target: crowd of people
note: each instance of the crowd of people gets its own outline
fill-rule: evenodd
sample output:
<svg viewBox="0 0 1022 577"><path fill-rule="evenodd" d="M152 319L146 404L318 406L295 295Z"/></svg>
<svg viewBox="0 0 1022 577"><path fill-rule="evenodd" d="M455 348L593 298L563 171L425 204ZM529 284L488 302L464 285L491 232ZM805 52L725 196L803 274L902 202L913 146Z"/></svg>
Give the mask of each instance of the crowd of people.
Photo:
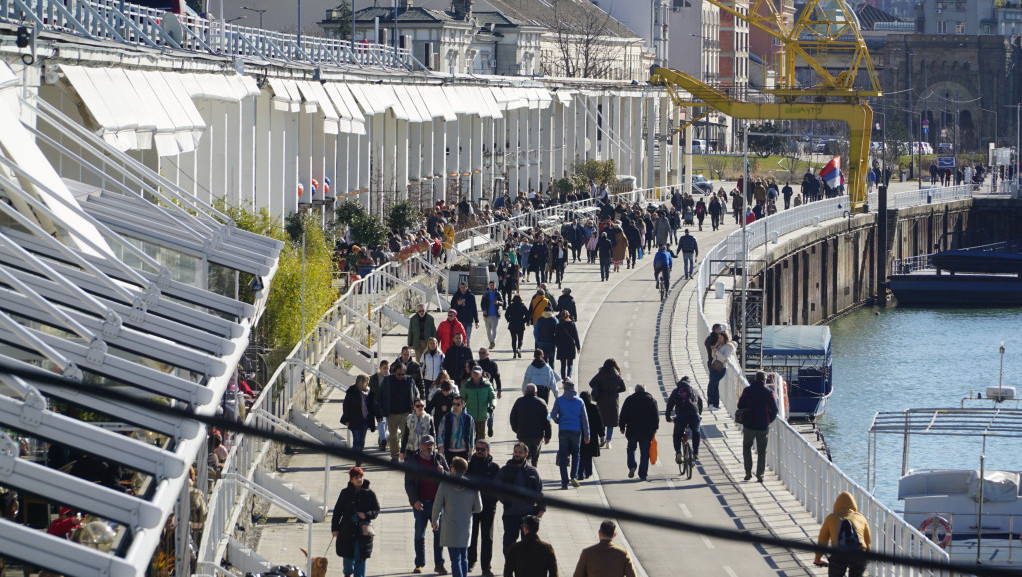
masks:
<svg viewBox="0 0 1022 577"><path fill-rule="evenodd" d="M493 577L494 526L500 504L505 577L557 576L556 552L539 535L545 508L536 498L545 490L537 465L557 431L554 457L563 491L578 487L594 474L593 460L610 447L616 429L625 437L628 478L648 479L652 445L662 418L672 424L676 463L682 460L681 439L690 431L694 457L698 459L703 398L687 376L678 382L662 412L652 394L638 383L630 393L615 359L607 358L582 392L574 379L574 362L582 347L576 324L580 312L569 287L562 287L566 266L598 264L603 282L623 264L627 270L655 246L661 254L676 242L685 264L685 277L692 277L699 244L681 224L697 205L680 195L666 204L649 208L600 200L592 219L574 218L551 235L539 230L510 233L498 256L497 275L478 296L463 282L454 293L443 320L436 321L421 303L409 319L406 342L394 362L382 360L373 376L360 375L344 397L341 423L350 429L354 449L363 453L368 433L376 432L378 448L413 469L404 478L405 495L414 515L412 573L422 574L427 566L426 542L431 538L433 573L448 574L445 549L453 576L463 577L479 565L483 577ZM334 508L333 529L346 576L365 576L365 561L372 550L372 522L381 508L358 461ZM757 448L756 477L762 483L768 427L777 414L777 402L758 374L737 403L748 414L742 443L748 481L753 473L752 446ZM599 529L599 543L581 553L574 577L635 575L629 553L613 544L616 526L606 520ZM513 360L523 358L525 330L532 328L533 343L518 397L502 416L497 406L505 391L500 364L490 357L503 317L510 335ZM735 347L719 324L707 340L709 382L707 405L711 411L720 407L719 385ZM515 497L497 496L415 474L420 469L521 490ZM501 466L491 453L495 418L506 418L514 438L512 457ZM716 197L720 210L700 209L702 214L725 214ZM549 290L555 282L561 290L556 298Z"/></svg>

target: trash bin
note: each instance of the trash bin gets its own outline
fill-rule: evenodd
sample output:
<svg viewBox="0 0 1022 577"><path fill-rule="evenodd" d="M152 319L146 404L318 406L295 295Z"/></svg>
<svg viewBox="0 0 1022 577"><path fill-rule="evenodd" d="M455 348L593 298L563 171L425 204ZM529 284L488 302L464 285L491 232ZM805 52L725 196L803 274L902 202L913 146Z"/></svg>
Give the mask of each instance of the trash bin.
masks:
<svg viewBox="0 0 1022 577"><path fill-rule="evenodd" d="M908 172L906 169L902 169L901 171L900 169L900 182L904 182L907 180L907 176Z"/></svg>

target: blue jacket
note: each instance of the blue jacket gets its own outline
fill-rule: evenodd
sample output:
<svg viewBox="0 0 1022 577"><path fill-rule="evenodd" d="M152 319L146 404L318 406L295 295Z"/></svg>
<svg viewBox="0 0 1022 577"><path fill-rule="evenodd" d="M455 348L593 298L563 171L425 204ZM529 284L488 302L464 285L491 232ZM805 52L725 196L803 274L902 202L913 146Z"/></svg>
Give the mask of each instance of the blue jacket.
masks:
<svg viewBox="0 0 1022 577"><path fill-rule="evenodd" d="M581 431L584 438L590 438L590 430L588 418L584 403L576 394L574 390L566 389L562 395L555 400L551 415L552 420L559 425L560 431Z"/></svg>
<svg viewBox="0 0 1022 577"><path fill-rule="evenodd" d="M654 258L654 268L658 269L665 266L668 270L672 269L673 265L672 258L669 252L665 250L657 252Z"/></svg>

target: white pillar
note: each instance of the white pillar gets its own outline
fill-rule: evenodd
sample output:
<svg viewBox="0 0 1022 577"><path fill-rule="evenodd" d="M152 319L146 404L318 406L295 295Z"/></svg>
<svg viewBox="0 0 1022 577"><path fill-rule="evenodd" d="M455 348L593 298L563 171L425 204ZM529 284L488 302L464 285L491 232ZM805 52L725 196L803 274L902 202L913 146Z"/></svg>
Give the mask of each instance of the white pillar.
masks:
<svg viewBox="0 0 1022 577"><path fill-rule="evenodd" d="M423 123L421 127L421 169L422 185L421 192L423 205L432 204L435 198L434 184L436 181L434 161L435 149L436 128L443 120L434 118L431 122Z"/></svg>
<svg viewBox="0 0 1022 577"><path fill-rule="evenodd" d="M560 103L556 101L552 104L551 135L550 167L551 176L556 180L564 177L565 145L565 107Z"/></svg>
<svg viewBox="0 0 1022 577"><path fill-rule="evenodd" d="M518 110L518 144L515 169L518 173L519 188L528 191L534 188L534 183L530 182L529 177L530 125L531 110L527 107L523 107Z"/></svg>
<svg viewBox="0 0 1022 577"><path fill-rule="evenodd" d="M483 165L482 148L484 143L483 132L484 122L490 121L477 116L472 118L470 147L471 159L470 175L472 198L477 201L481 198L483 190L482 184L483 180L482 175Z"/></svg>
<svg viewBox="0 0 1022 577"><path fill-rule="evenodd" d="M396 125L396 163L395 180L396 184L394 200L397 201L407 200L408 196L409 166L409 133L411 129L409 122L404 120L397 120Z"/></svg>
<svg viewBox="0 0 1022 577"><path fill-rule="evenodd" d="M671 102L669 98L665 96L660 99L659 128L654 139L661 142L660 148L661 168L660 172L659 185L663 187L667 186L672 156L671 155L666 138L662 138L668 133L668 124Z"/></svg>
<svg viewBox="0 0 1022 577"><path fill-rule="evenodd" d="M574 153L570 161L571 163L575 162L576 158L583 159L587 158L586 141L586 134L587 122L585 113L589 98L585 93L579 93L575 103L575 123L574 127L575 135L575 146Z"/></svg>
<svg viewBox="0 0 1022 577"><path fill-rule="evenodd" d="M457 168L458 174L459 200L462 198L472 199L471 181L472 169L472 151L473 145L472 138L474 122L477 120L477 116L471 115L464 115L459 120L459 144Z"/></svg>
<svg viewBox="0 0 1022 577"><path fill-rule="evenodd" d="M201 99L195 102L206 124L206 128L195 151L196 169L194 173L195 186L194 192L199 199L206 202L211 201L211 177L212 169L211 165L213 153L213 141L222 130L222 126L217 126L215 122L215 114L212 100Z"/></svg>
<svg viewBox="0 0 1022 577"><path fill-rule="evenodd" d="M507 111L505 116L507 119L505 130L504 153L504 165L508 180L510 194L515 199L521 188L518 177L518 131L519 113L518 109L512 109Z"/></svg>
<svg viewBox="0 0 1022 577"><path fill-rule="evenodd" d="M236 206L241 205L242 197L241 178L244 165L243 160L245 156L249 151L245 146L242 136L242 102L226 104L225 125L225 193L228 204Z"/></svg>
<svg viewBox="0 0 1022 577"><path fill-rule="evenodd" d="M599 113L600 117L598 139L601 144L599 151L599 158L605 161L613 158L612 153L613 142L612 141L613 127L612 118L611 101L609 93L605 92L601 95L600 102L600 109Z"/></svg>
<svg viewBox="0 0 1022 577"><path fill-rule="evenodd" d="M572 172L571 168L575 158L577 149L577 133L576 118L578 109L581 105L581 99L579 94L573 94L571 105L563 109L563 131L564 149L562 166L562 170L570 176Z"/></svg>
<svg viewBox="0 0 1022 577"><path fill-rule="evenodd" d="M635 96L630 99L631 117L631 144L632 150L631 167L631 175L635 177L640 188L644 188L643 157L645 151L642 140L643 129L642 125L643 113L645 99L640 96Z"/></svg>
<svg viewBox="0 0 1022 577"><path fill-rule="evenodd" d="M391 108L385 115L384 152L381 158L383 169L383 180L381 200L382 204L378 209L384 211L397 196L398 186L397 180L398 152L398 121Z"/></svg>
<svg viewBox="0 0 1022 577"><path fill-rule="evenodd" d="M655 187L655 147L656 141L655 137L657 125L657 105L656 98L652 97L645 97L643 100L646 113L645 134L647 135L645 143L646 149L646 156L644 164L645 172L644 188Z"/></svg>
<svg viewBox="0 0 1022 577"><path fill-rule="evenodd" d="M385 113L373 114L371 128L367 135L371 149L369 164L369 173L367 181L367 208L375 213L379 211L379 204L382 190L385 190L385 138Z"/></svg>
<svg viewBox="0 0 1022 577"><path fill-rule="evenodd" d="M286 114L284 133L283 174L284 178L283 197L283 209L282 216L298 209L298 199L297 188L299 180L298 163L300 147L300 120L301 112Z"/></svg>
<svg viewBox="0 0 1022 577"><path fill-rule="evenodd" d="M312 201L312 189L311 185L313 156L311 152L312 147L313 135L316 131L316 119L318 112L306 112L305 107L309 105L302 104L302 109L298 115L298 128L296 157L298 169L297 180L302 185L304 193L297 198L300 205L309 205Z"/></svg>
<svg viewBox="0 0 1022 577"><path fill-rule="evenodd" d="M244 206L250 208L256 204L256 183L255 173L257 168L256 131L258 124L258 114L259 102L258 98L248 97L242 101L238 108L241 153L238 160L239 172L238 184L239 190L239 202Z"/></svg>
<svg viewBox="0 0 1022 577"><path fill-rule="evenodd" d="M458 187L460 180L460 143L461 125L467 120L465 115L459 114L457 121L446 123L447 141L447 156L445 165L446 169L447 181L445 184L444 197L448 203L457 202L459 195Z"/></svg>
<svg viewBox="0 0 1022 577"><path fill-rule="evenodd" d="M595 94L586 100L587 103L585 111L586 137L589 142L586 158L598 159L599 139L597 122L599 95Z"/></svg>
<svg viewBox="0 0 1022 577"><path fill-rule="evenodd" d="M682 144L683 138L683 134L680 130L672 134L673 144L673 153L675 160L675 176L673 183L677 185L681 183L681 176L683 164L683 153L684 147ZM675 106L673 113L675 121L674 126L680 129L686 116L681 106Z"/></svg>
<svg viewBox="0 0 1022 577"><path fill-rule="evenodd" d="M273 104L270 97L261 95L254 100L255 120L252 135L254 150L254 162L252 170L256 209L265 208L269 210L271 205L272 175L270 159L274 135L271 117L273 113Z"/></svg>

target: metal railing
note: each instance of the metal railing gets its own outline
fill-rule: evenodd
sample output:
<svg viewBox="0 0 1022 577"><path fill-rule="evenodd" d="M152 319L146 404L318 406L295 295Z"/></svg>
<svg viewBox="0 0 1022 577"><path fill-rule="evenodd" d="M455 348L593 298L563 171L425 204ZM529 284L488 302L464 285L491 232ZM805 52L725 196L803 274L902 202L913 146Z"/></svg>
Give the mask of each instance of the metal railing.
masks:
<svg viewBox="0 0 1022 577"><path fill-rule="evenodd" d="M950 558L946 552L876 498L817 450L787 422L778 420L771 427L768 448L768 465L797 500L820 522L831 512L835 498L843 491L851 493L869 522L873 536L873 550L944 562ZM746 229L749 252L769 241L776 242L776 237L802 228L818 226L824 221L847 217L848 197L839 197L810 203L784 211L757 221ZM697 325L698 343L709 335L712 324L705 316L703 300L712 282L734 263L742 258L742 233L739 229L711 249L698 267L696 297L700 321ZM904 207L969 198L972 191L968 185L891 194L889 207ZM740 366L733 357L720 387L720 399L728 415L733 415L741 392L748 383ZM928 571L877 564L870 575L946 575L944 571ZM870 207L876 207L876 194L870 197Z"/></svg>
<svg viewBox="0 0 1022 577"><path fill-rule="evenodd" d="M130 45L200 52L233 58L312 64L318 66L344 66L425 69L413 56L411 50L367 42L355 43L337 39L303 35L299 44L297 35L235 25L184 14L176 14L128 3L121 4L120 0L0 0L0 20L33 26L39 31L57 32L75 35L91 40L107 40Z"/></svg>

